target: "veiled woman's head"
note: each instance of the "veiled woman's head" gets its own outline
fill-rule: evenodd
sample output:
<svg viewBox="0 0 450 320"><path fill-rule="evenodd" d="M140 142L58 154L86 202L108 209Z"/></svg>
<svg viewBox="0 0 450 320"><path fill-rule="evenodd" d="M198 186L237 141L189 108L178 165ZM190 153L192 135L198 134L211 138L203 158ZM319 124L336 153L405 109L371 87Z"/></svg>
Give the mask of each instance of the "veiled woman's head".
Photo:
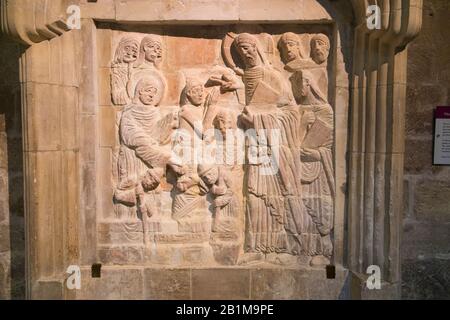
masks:
<svg viewBox="0 0 450 320"><path fill-rule="evenodd" d="M320 104L327 103L327 99L320 89L316 81L314 76L309 70L304 70L294 73L291 79L293 88L294 95L297 102L301 102L306 100L310 103Z"/></svg>
<svg viewBox="0 0 450 320"><path fill-rule="evenodd" d="M144 105L148 105L157 106L160 104L163 94L164 87L163 87L158 79L151 77L140 79L137 83L135 90L135 103L139 103Z"/></svg>

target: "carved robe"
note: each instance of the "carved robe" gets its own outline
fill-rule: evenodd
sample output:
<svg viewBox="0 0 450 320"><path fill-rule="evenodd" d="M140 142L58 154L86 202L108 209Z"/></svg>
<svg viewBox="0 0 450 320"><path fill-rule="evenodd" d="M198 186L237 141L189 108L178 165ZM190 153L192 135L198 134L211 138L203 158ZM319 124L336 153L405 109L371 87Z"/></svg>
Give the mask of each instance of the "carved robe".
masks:
<svg viewBox="0 0 450 320"><path fill-rule="evenodd" d="M121 144L118 159L118 171L119 182L115 194L115 200L130 207L136 205L136 187L148 170L154 168L161 168L163 171L171 155L170 150L164 147L170 139L171 130L174 124L174 115L172 114L162 117L158 108L153 106L141 106L131 105L125 109L122 115L120 125L120 138ZM153 194L159 193L159 189L149 192Z"/></svg>
<svg viewBox="0 0 450 320"><path fill-rule="evenodd" d="M130 66L126 64L117 64L112 67L111 78L111 88L112 100L115 105L124 105L128 103L130 99L127 90L127 86L129 82L130 78Z"/></svg>
<svg viewBox="0 0 450 320"><path fill-rule="evenodd" d="M300 122L301 118L299 109L295 107L284 107L273 113L260 113L254 115L253 122L255 130L265 129L267 134L267 141L266 145L259 144L259 148L267 149L268 153L274 154L275 148L279 150L278 156L273 157L269 162L252 164L247 164L247 185L248 191L246 216L247 220L246 251L269 253L270 252L300 254L302 246L300 234L310 228L312 222L309 216L304 214L301 191L301 164L298 156L299 144L302 135ZM279 134L279 139L272 140L270 130L275 129ZM267 174L268 170L274 167L278 169L274 174ZM279 161L275 165L274 161Z"/></svg>
<svg viewBox="0 0 450 320"><path fill-rule="evenodd" d="M180 133L175 143L181 146L181 155L188 166L188 172L177 178L177 189L174 195L174 200L172 206L172 216L175 220L180 221L180 219L192 217L198 215L202 212L206 203L205 195L207 188L198 176L197 172L198 154L195 153L199 151L194 148L196 143L203 143L202 138L202 132L197 131L203 129L200 127L196 127L196 125L201 125L204 117L204 107L187 104L182 107L180 111Z"/></svg>
<svg viewBox="0 0 450 320"><path fill-rule="evenodd" d="M213 249L216 260L220 263L226 265L233 265L237 262L241 246L240 239L240 204L237 196L232 189L232 179L227 169L223 166L219 168L219 177L217 182L211 187L210 191L214 199L213 202L214 212L211 237L210 243Z"/></svg>
<svg viewBox="0 0 450 320"><path fill-rule="evenodd" d="M312 162L302 162L302 178L303 200L308 214L314 222L315 228L308 231L303 234L303 241L308 255L323 255L329 257L332 253L332 248L322 242L321 238L330 234L333 226L333 216L334 208L333 201L335 193L333 161L332 155L333 135L333 111L330 105L324 104L322 105L313 105L312 110L317 118L316 122L320 121L327 135L323 135L318 134L310 140L316 138L315 145L308 147L319 151L321 160ZM307 134L305 141L310 139ZM318 125L315 123L311 130Z"/></svg>

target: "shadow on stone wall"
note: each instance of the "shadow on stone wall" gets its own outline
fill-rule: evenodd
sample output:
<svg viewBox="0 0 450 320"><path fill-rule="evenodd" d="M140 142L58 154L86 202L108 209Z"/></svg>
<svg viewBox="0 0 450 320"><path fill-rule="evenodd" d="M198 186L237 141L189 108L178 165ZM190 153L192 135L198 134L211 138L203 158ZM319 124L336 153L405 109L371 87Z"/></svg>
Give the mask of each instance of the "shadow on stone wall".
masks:
<svg viewBox="0 0 450 320"><path fill-rule="evenodd" d="M19 57L24 51L24 47L4 37L0 37L0 85L0 134L1 138L0 145L0 203L0 289L0 299L25 299L25 236L23 194L23 166L22 145L21 98L19 76Z"/></svg>

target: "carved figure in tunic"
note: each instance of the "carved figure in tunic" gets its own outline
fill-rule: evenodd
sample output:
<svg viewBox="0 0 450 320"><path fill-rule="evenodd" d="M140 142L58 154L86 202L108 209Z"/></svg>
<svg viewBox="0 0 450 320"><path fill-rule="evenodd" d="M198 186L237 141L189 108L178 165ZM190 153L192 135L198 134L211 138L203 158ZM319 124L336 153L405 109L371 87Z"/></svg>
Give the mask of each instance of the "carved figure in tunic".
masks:
<svg viewBox="0 0 450 320"><path fill-rule="evenodd" d="M114 60L112 63L111 80L111 84L112 100L115 105L126 105L131 101L127 91L127 87L132 75L133 65L136 61L138 57L139 43L134 37L127 36L122 38L116 50Z"/></svg>
<svg viewBox="0 0 450 320"><path fill-rule="evenodd" d="M122 205L133 207L139 202L140 212L149 216L157 214L157 210L151 206L157 203L159 191L159 181L163 177L167 165L171 166L174 171L181 171L181 166L172 159L170 150L168 147L172 130L178 126L178 117L176 113L170 113L165 116L162 115L158 107L164 88L163 84L156 78L145 78L138 81L135 90L135 97L132 104L126 107L122 114L120 125L120 149L118 159L118 184L115 194L115 200ZM136 218L134 216L120 218Z"/></svg>
<svg viewBox="0 0 450 320"><path fill-rule="evenodd" d="M227 169L223 166L209 165L204 165L200 164L198 167L198 174L210 189L213 199L213 207L214 209L211 238L210 243L213 249L216 261L222 264L231 265L236 264L240 249L240 230L239 226L240 206L238 198L232 190L232 179Z"/></svg>
<svg viewBox="0 0 450 320"><path fill-rule="evenodd" d="M203 120L205 116L206 109L205 102L205 92L203 83L193 78L189 78L183 91L181 101L182 106L179 113L180 121L180 125L175 142L181 151L178 155L186 165L187 171L177 177L177 188L172 207L172 216L175 220L180 221L180 219L187 218L197 215L205 215L201 212L204 207L206 190L197 173L197 164L201 159L201 154L197 154L203 148L198 148L198 144L203 142Z"/></svg>
<svg viewBox="0 0 450 320"><path fill-rule="evenodd" d="M254 129L257 135L262 134L263 139L250 148L255 147L263 161L246 164L247 177L246 186L247 190L245 251L258 259L262 254L270 261L287 262L296 261L295 255L300 254L301 246L298 230L300 226L303 212L303 204L301 199L300 160L296 155L305 130L301 120L301 112L292 104L292 97L278 72L271 67L266 61L255 37L245 33L237 36L235 40L235 46L245 65L242 77L245 85L246 97L246 106L240 118L246 128ZM272 174L268 174L273 167L278 168Z"/></svg>
<svg viewBox="0 0 450 320"><path fill-rule="evenodd" d="M323 34L314 34L309 41L310 53L308 57L305 57L303 53L305 51L303 47L299 36L291 32L287 32L282 35L279 40L278 45L281 55L282 60L285 65L285 70L291 73L305 70L309 70L313 75L322 92L326 95L328 91L328 76L327 63L330 47L330 43L328 37Z"/></svg>
<svg viewBox="0 0 450 320"><path fill-rule="evenodd" d="M308 214L314 223L315 228L308 230L304 230L303 241L307 245L306 250L308 255L312 255L311 265L325 265L329 263L333 248L330 235L333 227L333 222L335 187L333 161L332 154L334 119L334 113L326 98L320 90L311 72L307 70L295 74L299 88L300 109L311 111L315 114L315 120L309 127L301 146L301 169L303 200Z"/></svg>

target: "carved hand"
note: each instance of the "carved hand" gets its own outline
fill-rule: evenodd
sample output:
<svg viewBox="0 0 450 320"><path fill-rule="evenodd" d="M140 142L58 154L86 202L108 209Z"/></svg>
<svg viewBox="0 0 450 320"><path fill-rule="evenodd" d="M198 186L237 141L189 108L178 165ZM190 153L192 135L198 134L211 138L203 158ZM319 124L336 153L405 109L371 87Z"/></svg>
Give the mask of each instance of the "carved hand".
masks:
<svg viewBox="0 0 450 320"><path fill-rule="evenodd" d="M244 123L244 124L249 126L253 125L253 114L249 111L247 107L246 106L239 117Z"/></svg>
<svg viewBox="0 0 450 320"><path fill-rule="evenodd" d="M221 186L213 185L211 189L212 193L215 195L223 195L225 194L227 190L226 186Z"/></svg>
<svg viewBox="0 0 450 320"><path fill-rule="evenodd" d="M186 173L187 167L183 165L173 163L169 163L169 167L172 168L173 171L179 175L184 175Z"/></svg>
<svg viewBox="0 0 450 320"><path fill-rule="evenodd" d="M314 162L319 161L321 160L321 156L319 151L314 149L305 148L301 148L300 150L301 154L301 160L305 162Z"/></svg>
<svg viewBox="0 0 450 320"><path fill-rule="evenodd" d="M306 127L313 124L316 120L316 118L315 114L311 111L308 111L304 113L302 117L302 125Z"/></svg>

